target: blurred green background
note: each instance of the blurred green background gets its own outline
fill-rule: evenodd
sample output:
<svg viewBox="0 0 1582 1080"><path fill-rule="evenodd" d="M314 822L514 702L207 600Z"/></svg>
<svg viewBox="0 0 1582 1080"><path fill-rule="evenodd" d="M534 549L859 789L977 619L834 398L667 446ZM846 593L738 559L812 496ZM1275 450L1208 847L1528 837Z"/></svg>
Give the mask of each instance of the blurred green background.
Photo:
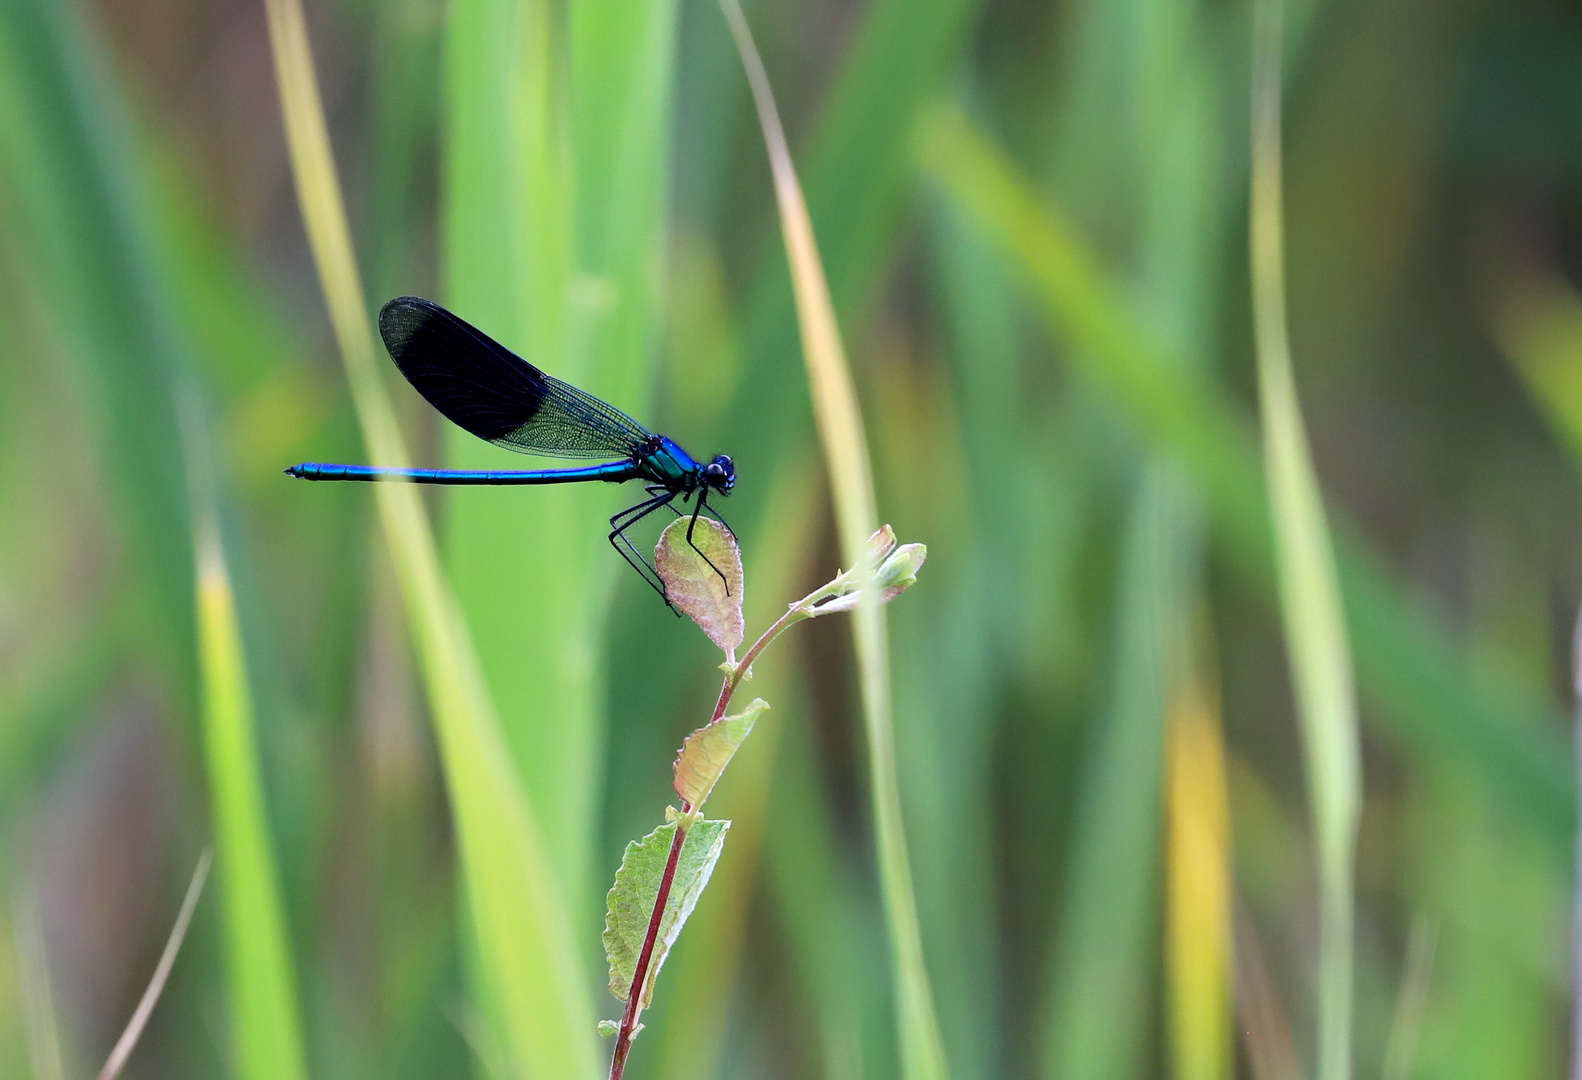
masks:
<svg viewBox="0 0 1582 1080"><path fill-rule="evenodd" d="M884 520L931 552L919 585L889 608L899 767L924 945L952 1077L1283 1076L1313 1073L1317 895L1307 798L1258 472L1246 241L1250 12L1246 4L1156 0L756 0L746 5L787 122L862 399ZM262 0L5 0L0 9L0 882L0 1075L52 1078L96 1071L145 985L228 782L205 743L194 595L193 516L216 506L250 680L265 820L307 1075L332 1078L514 1075L490 1026L419 665L368 489L287 481L288 463L366 460L292 186ZM1286 189L1289 298L1297 379L1336 539L1362 704L1364 803L1358 852L1354 1059L1361 1077L1553 1077L1566 1062L1573 791L1567 737L1571 625L1582 582L1582 300L1582 18L1553 0L1338 0L1287 8ZM434 296L503 341L703 454L733 454L740 480L726 510L745 546L750 633L835 570L838 560L762 141L719 10L693 0L311 0L308 22L364 283L372 306L402 292ZM859 1079L899 1074L849 629L830 618L797 630L767 656L749 690L774 704L709 809L736 822L715 880L661 978L629 1076ZM614 1017L598 946L603 896L625 844L663 820L673 751L713 704L717 657L604 548L615 491L425 493L504 730L503 765L528 793L592 1007ZM191 934L128 1077L258 1076L233 1046L248 1007L225 977L242 946L222 916L225 847ZM1227 800L1234 911L1173 898L1167 824ZM523 462L449 430L382 365L417 461L510 469ZM1237 938L1230 979L1184 964L1165 931L1195 910ZM1207 719L1207 794L1170 779L1167 731L1182 710ZM1185 1055L1173 993L1204 1004L1222 1048Z"/></svg>

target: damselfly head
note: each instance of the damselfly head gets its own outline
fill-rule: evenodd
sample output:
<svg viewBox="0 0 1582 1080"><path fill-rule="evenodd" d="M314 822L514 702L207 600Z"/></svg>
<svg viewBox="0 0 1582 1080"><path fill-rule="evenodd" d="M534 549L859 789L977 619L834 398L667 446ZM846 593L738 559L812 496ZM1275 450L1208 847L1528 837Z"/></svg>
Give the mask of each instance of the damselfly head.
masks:
<svg viewBox="0 0 1582 1080"><path fill-rule="evenodd" d="M735 472L732 459L726 455L719 455L708 465L703 469L703 479L707 485L723 494L729 494L734 484L735 478Z"/></svg>

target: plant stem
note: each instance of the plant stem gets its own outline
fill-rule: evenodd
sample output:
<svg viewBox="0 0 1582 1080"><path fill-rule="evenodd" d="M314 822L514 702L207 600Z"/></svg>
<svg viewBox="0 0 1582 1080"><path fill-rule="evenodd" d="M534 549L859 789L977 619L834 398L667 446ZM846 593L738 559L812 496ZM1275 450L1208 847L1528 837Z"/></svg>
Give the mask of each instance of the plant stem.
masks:
<svg viewBox="0 0 1582 1080"><path fill-rule="evenodd" d="M683 799L681 809L643 944L634 971L621 1021L610 1069L609 1080L621 1080L642 1007L643 992L662 920L673 885L676 868L694 807ZM756 640L743 657L726 675L709 723L717 723L724 717L736 690L756 658L778 634L795 622L812 617L808 606L811 596L792 606Z"/></svg>
<svg viewBox="0 0 1582 1080"><path fill-rule="evenodd" d="M723 718L736 689L749 671L754 660L782 631L796 622L813 616L808 607L809 597L792 606L760 636L725 677L719 697L709 723L713 724Z"/></svg>
<svg viewBox="0 0 1582 1080"><path fill-rule="evenodd" d="M684 819L678 821L641 951L634 972L622 1018L609 1074L610 1080L620 1080L622 1075L642 1006L643 991L662 919L673 884L676 869L686 834L686 823ZM683 801L683 814L691 810L691 805Z"/></svg>

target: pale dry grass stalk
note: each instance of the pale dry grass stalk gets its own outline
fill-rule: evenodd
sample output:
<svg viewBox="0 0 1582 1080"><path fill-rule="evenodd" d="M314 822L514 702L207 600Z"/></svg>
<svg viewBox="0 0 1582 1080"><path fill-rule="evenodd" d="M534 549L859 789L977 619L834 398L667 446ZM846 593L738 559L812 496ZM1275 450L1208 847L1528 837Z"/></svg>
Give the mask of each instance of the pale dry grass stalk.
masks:
<svg viewBox="0 0 1582 1080"><path fill-rule="evenodd" d="M205 849L196 866L183 902L154 972L132 1015L98 1075L97 1080L115 1080L138 1041L161 995L182 945L212 864L213 849Z"/></svg>
<svg viewBox="0 0 1582 1080"><path fill-rule="evenodd" d="M878 526L870 460L857 398L811 222L763 64L737 0L719 0L746 70L768 153L793 288L814 415L832 491L843 560L857 571L862 600L854 613L854 633L869 751L870 776L882 890L892 953L903 1076L910 1080L944 1080L948 1070L923 953L896 771L886 629L883 612L866 583L874 572L867 539Z"/></svg>
<svg viewBox="0 0 1582 1080"><path fill-rule="evenodd" d="M1283 209L1281 167L1281 0L1259 0L1254 11L1252 150L1249 237L1263 455L1274 536L1281 612L1304 745L1319 865L1320 935L1318 966L1318 1080L1349 1080L1351 1069L1354 895L1352 877L1361 800L1360 753L1353 669L1330 532L1297 397L1285 309Z"/></svg>

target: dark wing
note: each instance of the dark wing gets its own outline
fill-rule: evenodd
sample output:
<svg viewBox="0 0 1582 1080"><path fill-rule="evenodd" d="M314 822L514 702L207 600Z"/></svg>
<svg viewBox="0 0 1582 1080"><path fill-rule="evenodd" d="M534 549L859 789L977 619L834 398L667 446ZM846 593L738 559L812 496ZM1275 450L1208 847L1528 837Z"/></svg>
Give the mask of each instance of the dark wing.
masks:
<svg viewBox="0 0 1582 1080"><path fill-rule="evenodd" d="M587 393L547 375L439 305L417 297L400 297L385 304L379 315L379 330L391 357L412 386L450 421L487 441L517 452L567 458L625 458L651 435L627 415Z"/></svg>

